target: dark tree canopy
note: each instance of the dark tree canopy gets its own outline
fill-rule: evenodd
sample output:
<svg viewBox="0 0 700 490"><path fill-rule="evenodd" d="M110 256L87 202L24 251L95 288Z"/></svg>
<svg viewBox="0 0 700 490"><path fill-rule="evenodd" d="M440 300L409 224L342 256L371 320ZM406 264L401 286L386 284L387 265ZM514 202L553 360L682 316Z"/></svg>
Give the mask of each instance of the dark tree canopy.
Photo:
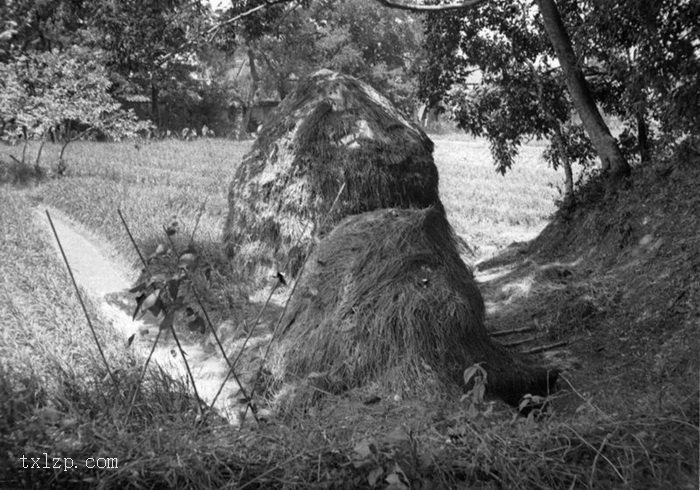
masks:
<svg viewBox="0 0 700 490"><path fill-rule="evenodd" d="M565 161L589 162L591 146L576 122L574 107L578 111L599 155L601 145L576 100L590 88L594 99L607 113L621 118L632 134L633 142L627 157L648 161L653 127L658 140L673 140L681 135L697 133L698 95L698 64L697 49L699 8L697 2L659 2L652 6L629 0L581 2L565 0L556 3L543 0L533 4L504 0L491 0L469 10L428 14L426 44L431 56L421 77L421 96L433 106L446 108L459 126L472 133L489 138L499 171L505 171L511 164L519 146L526 138L550 138L552 146L547 154L555 166ZM551 26L557 23L565 28L558 43ZM577 95L571 81L579 77L585 92ZM574 55L574 73L564 65ZM566 37L571 39L569 52L564 48Z"/></svg>

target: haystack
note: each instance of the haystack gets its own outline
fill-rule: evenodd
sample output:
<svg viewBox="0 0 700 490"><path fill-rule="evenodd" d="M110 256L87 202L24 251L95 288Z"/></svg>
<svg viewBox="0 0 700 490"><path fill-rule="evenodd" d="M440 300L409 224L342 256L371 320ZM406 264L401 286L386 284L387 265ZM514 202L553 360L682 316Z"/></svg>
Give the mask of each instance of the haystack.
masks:
<svg viewBox="0 0 700 490"><path fill-rule="evenodd" d="M537 367L492 342L484 326L484 303L471 271L460 259L456 238L442 211L434 208L421 210L379 210L347 218L322 240L309 258L283 320L277 359L284 378L290 381L312 377L323 382L322 390L338 392L375 382L391 390L424 394L429 387L453 391L463 385L463 371L475 363L482 363L488 375L487 390L511 404L517 404L522 395L527 393L545 395L556 380L556 373Z"/></svg>
<svg viewBox="0 0 700 490"><path fill-rule="evenodd" d="M311 238L330 230L344 217L380 208L442 207L438 195L438 174L433 159L433 143L422 130L404 118L388 100L367 84L352 77L322 70L300 82L263 127L252 149L237 169L229 190L229 212L224 231L225 244L230 256L236 256L236 262L282 268L291 257L291 272L295 274ZM333 201L344 183L345 187L333 211L329 214Z"/></svg>

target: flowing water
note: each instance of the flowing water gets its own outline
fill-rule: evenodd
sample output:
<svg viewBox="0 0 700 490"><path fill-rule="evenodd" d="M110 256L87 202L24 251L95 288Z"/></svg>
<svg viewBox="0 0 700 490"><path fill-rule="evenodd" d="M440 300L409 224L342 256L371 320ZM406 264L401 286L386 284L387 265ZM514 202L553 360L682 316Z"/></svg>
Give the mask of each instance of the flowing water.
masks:
<svg viewBox="0 0 700 490"><path fill-rule="evenodd" d="M135 306L133 295L127 292L138 275L136 271L120 263L109 246L57 210L50 209L51 217L76 281L99 306L103 317L116 331L124 336L124 341L134 334L134 339L131 348L137 350L145 360L158 334L158 320L148 312L143 319L132 320L131 312ZM183 334L178 334L179 339L193 375L196 388L201 399L210 405L228 373L228 366L219 349L199 339L193 339ZM161 334L151 362L155 362L166 372L174 378L187 379L186 366L171 334ZM215 409L232 423L239 423L240 410L246 407L237 400L240 396L238 387L230 377L215 402ZM59 249L50 227L46 214L42 211L37 210L36 219L46 231L61 261ZM269 340L269 335L253 337L248 343L247 351L263 348ZM229 345L232 352L238 352L240 347L235 344Z"/></svg>

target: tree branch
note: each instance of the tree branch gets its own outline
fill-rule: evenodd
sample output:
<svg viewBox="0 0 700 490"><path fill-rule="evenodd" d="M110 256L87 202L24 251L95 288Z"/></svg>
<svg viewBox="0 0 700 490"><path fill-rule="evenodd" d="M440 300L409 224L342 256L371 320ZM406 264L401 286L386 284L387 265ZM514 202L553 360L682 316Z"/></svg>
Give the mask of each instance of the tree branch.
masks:
<svg viewBox="0 0 700 490"><path fill-rule="evenodd" d="M205 31L202 37L205 38L206 42L211 42L222 28L234 23L241 19L249 16L265 8L279 4L292 2L296 0L266 0L265 2L259 5L226 20L218 23L214 26ZM197 40L188 40L175 50L168 53L158 62L157 66L162 66L175 55L180 53L186 48L196 44Z"/></svg>
<svg viewBox="0 0 700 490"><path fill-rule="evenodd" d="M409 4L399 3L392 0L374 0L382 5L389 8L414 12L439 12L463 10L474 7L480 4L487 2L489 0L464 0L458 3L454 3L437 5Z"/></svg>
<svg viewBox="0 0 700 490"><path fill-rule="evenodd" d="M207 36L207 41L210 42L220 29L241 19L251 15L258 11L271 6L284 3L289 3L295 0L266 0L265 2L231 18L219 23L205 32L205 36Z"/></svg>

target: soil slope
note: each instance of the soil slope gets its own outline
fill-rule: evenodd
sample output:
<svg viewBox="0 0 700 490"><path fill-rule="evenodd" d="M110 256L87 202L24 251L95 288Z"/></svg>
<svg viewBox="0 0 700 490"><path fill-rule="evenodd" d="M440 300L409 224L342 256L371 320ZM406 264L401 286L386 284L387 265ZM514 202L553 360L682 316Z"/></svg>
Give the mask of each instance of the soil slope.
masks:
<svg viewBox="0 0 700 490"><path fill-rule="evenodd" d="M698 327L700 323L700 206L700 167L697 160L689 157L673 164L662 163L635 171L630 184L614 196L606 196L598 184L592 183L583 191L578 207L572 212L560 212L552 223L531 244L515 243L499 255L478 265L482 277L493 277L482 285L492 328L504 329L528 326L551 341L567 341L567 349L549 354L567 369L565 376L603 409L615 414L680 410L698 425ZM560 408L566 408L566 401L562 401Z"/></svg>

